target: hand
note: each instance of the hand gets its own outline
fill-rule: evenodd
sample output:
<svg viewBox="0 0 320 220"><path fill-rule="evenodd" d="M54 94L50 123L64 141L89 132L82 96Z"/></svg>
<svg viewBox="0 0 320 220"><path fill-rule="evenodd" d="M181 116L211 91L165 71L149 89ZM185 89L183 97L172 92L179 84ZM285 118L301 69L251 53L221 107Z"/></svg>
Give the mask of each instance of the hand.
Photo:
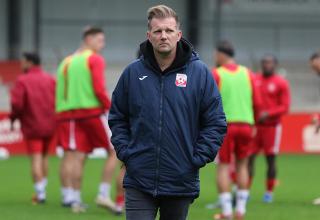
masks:
<svg viewBox="0 0 320 220"><path fill-rule="evenodd" d="M269 113L265 111L266 112L263 112L261 113L259 118L258 121L258 122L262 123L266 121L268 119L269 115Z"/></svg>

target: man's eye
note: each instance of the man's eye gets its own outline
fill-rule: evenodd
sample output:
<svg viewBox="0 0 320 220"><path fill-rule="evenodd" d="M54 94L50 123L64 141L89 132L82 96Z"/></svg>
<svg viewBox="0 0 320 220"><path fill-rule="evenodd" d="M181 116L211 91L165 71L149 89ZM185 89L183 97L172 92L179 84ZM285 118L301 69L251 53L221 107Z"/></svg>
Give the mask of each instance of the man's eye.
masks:
<svg viewBox="0 0 320 220"><path fill-rule="evenodd" d="M174 31L170 29L165 31L168 33L172 33Z"/></svg>

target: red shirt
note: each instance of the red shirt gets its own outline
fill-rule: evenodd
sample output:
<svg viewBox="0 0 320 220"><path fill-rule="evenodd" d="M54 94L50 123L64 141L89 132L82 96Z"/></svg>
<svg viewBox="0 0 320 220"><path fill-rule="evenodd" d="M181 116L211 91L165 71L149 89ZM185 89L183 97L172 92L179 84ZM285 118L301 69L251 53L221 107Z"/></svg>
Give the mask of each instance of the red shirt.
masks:
<svg viewBox="0 0 320 220"><path fill-rule="evenodd" d="M26 138L43 138L53 136L55 129L55 105L54 107L55 99L55 81L53 77L46 73L38 66L29 69L27 73L20 76L11 90L11 112L10 116L11 120L20 119L22 131Z"/></svg>
<svg viewBox="0 0 320 220"><path fill-rule="evenodd" d="M259 124L266 125L275 125L281 122L281 117L289 111L290 99L290 94L288 82L282 77L276 74L269 76L263 76L263 74L256 74L256 80L257 86L260 92L262 97L262 101L261 112L267 112L269 116L265 122Z"/></svg>
<svg viewBox="0 0 320 220"><path fill-rule="evenodd" d="M88 60L88 65L91 73L92 81L92 85L96 96L100 102L102 107L102 108L81 109L73 110L62 112L58 114L58 118L63 120L66 119L70 119L83 118L90 117L102 114L109 110L111 106L111 101L106 91L105 84L105 79L104 75L105 67L105 63L104 58L100 55L96 53L91 54L87 60Z"/></svg>
<svg viewBox="0 0 320 220"><path fill-rule="evenodd" d="M258 118L262 103L261 95L258 88L257 87L256 82L255 78L256 79L255 75L249 70L250 72L250 74L249 74L251 82L253 95L252 99L253 103L254 115L256 121ZM237 64L227 64L223 66L223 67L227 69L231 72L236 72L238 68L239 65ZM220 77L217 72L216 68L213 68L212 71L213 76L217 84L219 88L220 86Z"/></svg>

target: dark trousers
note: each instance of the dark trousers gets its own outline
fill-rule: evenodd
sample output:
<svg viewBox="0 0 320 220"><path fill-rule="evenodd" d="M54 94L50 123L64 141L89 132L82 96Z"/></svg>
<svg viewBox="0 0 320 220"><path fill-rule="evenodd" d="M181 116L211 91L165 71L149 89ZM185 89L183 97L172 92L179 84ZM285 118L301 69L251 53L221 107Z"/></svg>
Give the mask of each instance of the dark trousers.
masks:
<svg viewBox="0 0 320 220"><path fill-rule="evenodd" d="M156 198L151 195L132 188L125 188L125 194L126 220L155 220L159 209L160 220L185 220L187 216L189 207L192 202L193 202L193 198L179 197L156 197Z"/></svg>

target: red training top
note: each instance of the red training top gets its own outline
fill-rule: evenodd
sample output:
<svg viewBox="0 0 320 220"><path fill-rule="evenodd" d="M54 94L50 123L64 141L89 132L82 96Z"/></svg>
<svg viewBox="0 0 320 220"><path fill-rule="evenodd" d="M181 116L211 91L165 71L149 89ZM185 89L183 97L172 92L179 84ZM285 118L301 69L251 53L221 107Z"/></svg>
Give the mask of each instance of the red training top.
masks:
<svg viewBox="0 0 320 220"><path fill-rule="evenodd" d="M109 110L111 106L111 102L106 90L105 85L105 76L104 78L105 63L104 58L100 55L96 53L94 53L88 57L88 65L91 73L93 88L96 96L100 102L102 106L102 108L80 109L73 110L62 112L58 114L58 118L63 120L67 119L71 119L84 118L100 115L104 113Z"/></svg>
<svg viewBox="0 0 320 220"><path fill-rule="evenodd" d="M23 134L27 138L45 138L54 135L55 127L55 81L53 77L43 71L38 65L29 69L27 73L19 76L15 84L11 90L11 112L10 117L13 122L16 118L20 120Z"/></svg>
<svg viewBox="0 0 320 220"><path fill-rule="evenodd" d="M262 101L261 112L267 112L269 116L265 122L259 124L266 125L275 125L281 122L281 117L289 111L290 99L290 91L288 83L284 78L276 74L269 76L265 76L262 74L256 74L256 83L262 97Z"/></svg>
<svg viewBox="0 0 320 220"><path fill-rule="evenodd" d="M251 82L253 95L252 99L253 101L254 114L255 120L257 120L259 116L259 113L261 108L262 102L261 95L258 88L257 87L255 78L256 78L254 74L249 70L250 72L250 74L249 74ZM236 69L237 71L239 65L237 64L227 64L223 66L223 67L227 69L231 72L236 72ZM220 78L217 72L216 68L213 68L212 71L213 76L217 84L219 88L220 86Z"/></svg>

